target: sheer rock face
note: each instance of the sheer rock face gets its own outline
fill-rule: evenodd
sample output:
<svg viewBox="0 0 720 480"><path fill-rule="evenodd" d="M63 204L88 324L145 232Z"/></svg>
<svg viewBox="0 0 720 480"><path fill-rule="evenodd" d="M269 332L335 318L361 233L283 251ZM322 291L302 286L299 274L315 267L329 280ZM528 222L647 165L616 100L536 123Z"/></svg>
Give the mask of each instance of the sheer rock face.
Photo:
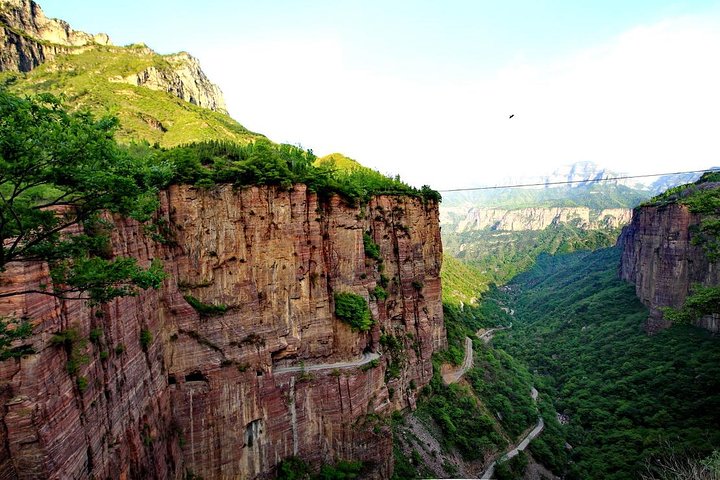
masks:
<svg viewBox="0 0 720 480"><path fill-rule="evenodd" d="M632 210L623 208L606 209L596 212L586 207L553 207L551 208L528 208L511 210L492 208L472 208L463 213L464 217L458 224L454 231L460 232L489 229L501 231L514 231L543 230L548 227L560 223L573 223L584 229L618 228L629 223Z"/></svg>
<svg viewBox="0 0 720 480"><path fill-rule="evenodd" d="M142 71L127 77L123 80L131 85L142 86L155 90L167 92L190 103L215 111L226 113L226 106L222 92L219 87L211 82L202 70L197 59L185 52L164 57L171 65L173 69L159 69L155 67L149 67Z"/></svg>
<svg viewBox="0 0 720 480"><path fill-rule="evenodd" d="M70 52L76 47L82 47L90 45L111 45L109 37L102 33L93 35L73 30L66 22L56 19L50 19L45 16L40 6L31 0L0 0L0 71L13 71L26 72L53 58L57 55Z"/></svg>
<svg viewBox="0 0 720 480"><path fill-rule="evenodd" d="M623 249L620 271L621 278L635 284L638 297L650 310L649 329L661 328L668 325L662 318L661 308L666 306L677 307L683 306L693 284L712 285L720 283L719 264L708 261L702 246L691 244L693 226L699 225L701 217L690 212L686 206L678 204L669 205L640 207L635 210L631 224L624 229L619 242ZM697 324L712 331L720 331L720 316L712 315L700 319Z"/></svg>
<svg viewBox="0 0 720 480"><path fill-rule="evenodd" d="M47 18L38 4L30 0L0 0L0 71L10 71L27 72L52 59L58 55L78 52L84 49L112 44L108 36L102 33L94 35L72 29L69 24L61 20ZM113 80L167 92L190 103L215 111L226 113L226 107L223 95L219 87L210 81L200 67L198 60L185 52L162 57L168 64L166 68L151 67L123 78ZM148 53L155 53L147 48Z"/></svg>
<svg viewBox="0 0 720 480"><path fill-rule="evenodd" d="M30 343L37 354L0 362L1 400L5 406L0 433L0 478L182 478L188 471L203 478L269 478L280 460L296 454L315 465L346 459L366 461L369 478L388 478L392 470L392 437L384 419L394 410L413 407L418 390L432 379L431 353L446 345L440 293L441 248L437 204L402 197L378 197L362 208L347 207L337 197L322 203L302 185L290 192L264 187L234 191L229 186L206 192L175 186L162 194L161 216L166 242L152 242L135 222L117 220L113 235L114 254L137 257L145 265L154 257L163 260L168 277L161 289L121 299L94 310L81 300L65 301L37 293L1 298L0 315L29 318L35 328ZM376 322L369 333L355 332L334 316L333 293L351 291L367 299ZM49 283L46 265L14 263L6 271L0 291L20 291ZM66 369L72 346L52 344L53 334L75 327L81 339L96 338L95 342L74 343L88 359L73 376ZM368 350L382 353L378 367L310 370L313 365L356 361ZM228 307L221 315L199 315L184 298ZM362 235L369 230L384 259L383 263L365 257ZM375 300L370 295L380 280L380 269L387 278L387 299ZM393 355L380 344L381 334L395 336L401 346ZM401 365L399 377L385 379L388 365L393 359ZM153 340L144 348L140 340L142 331L150 332ZM279 367L308 366L308 371L278 371Z"/></svg>

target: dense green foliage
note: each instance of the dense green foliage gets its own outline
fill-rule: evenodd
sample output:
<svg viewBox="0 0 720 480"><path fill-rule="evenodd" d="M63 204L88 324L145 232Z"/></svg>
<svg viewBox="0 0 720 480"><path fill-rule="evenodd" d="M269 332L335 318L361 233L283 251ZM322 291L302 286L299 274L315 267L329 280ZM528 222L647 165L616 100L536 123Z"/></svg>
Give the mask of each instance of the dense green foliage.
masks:
<svg viewBox="0 0 720 480"><path fill-rule="evenodd" d="M310 191L316 192L324 198L337 193L350 203L367 202L373 195L403 195L419 197L428 200L439 201L439 194L428 187L416 189L404 183L398 178L390 178L375 171L361 166L350 169L336 168L332 161L318 162L312 152L296 146L272 143L262 138L248 144L238 144L229 142L213 141L184 145L160 152L159 158L176 166L176 171L173 181L177 183L193 184L199 187L210 188L217 184L232 184L237 187L252 185L275 185L288 189L299 183L307 185Z"/></svg>
<svg viewBox="0 0 720 480"><path fill-rule="evenodd" d="M456 305L463 304L474 304L482 292L486 290L489 282L489 275L482 274L478 269L447 254L443 256L443 264L441 272L442 287L442 300L444 304Z"/></svg>
<svg viewBox="0 0 720 480"><path fill-rule="evenodd" d="M500 423L505 431L513 438L517 438L522 432L535 423L537 416L530 394L532 386L532 377L522 365L502 350L497 350L483 346L477 349L474 367L467 372L466 377L478 396L489 410L501 416Z"/></svg>
<svg viewBox="0 0 720 480"><path fill-rule="evenodd" d="M366 257L379 261L382 261L382 257L381 255L379 246L376 244L371 236L368 232L363 232L363 242L364 250Z"/></svg>
<svg viewBox="0 0 720 480"><path fill-rule="evenodd" d="M524 472L528 464L527 454L521 451L518 455L507 461L497 463L494 474L494 478L498 480L515 480L524 478Z"/></svg>
<svg viewBox="0 0 720 480"><path fill-rule="evenodd" d="M334 294L335 314L338 318L347 323L353 328L363 332L368 331L374 322L366 300L362 296L349 292L342 292Z"/></svg>
<svg viewBox="0 0 720 480"><path fill-rule="evenodd" d="M675 326L650 337L641 329L648 312L635 297L634 289L617 278L618 249L606 249L591 253L579 253L556 257L542 256L534 268L510 282L510 295L500 299L516 309L513 329L497 333L495 343L538 373L537 388L554 401L556 410L570 417L569 425L562 428L550 427L531 445L532 453L559 473L565 471L568 478L623 479L638 475L650 457L662 455L666 443L681 452L690 451L705 456L720 445L720 341L703 330L688 326ZM566 441L574 448L568 453L562 446Z"/></svg>
<svg viewBox="0 0 720 480"><path fill-rule="evenodd" d="M518 231L514 232L485 230L443 234L443 242L446 254L454 256L477 269L486 279L485 284L492 282L502 284L531 267L541 253L557 254L608 247L614 244L619 233L619 229L586 230L570 224L558 224L539 231Z"/></svg>
<svg viewBox="0 0 720 480"><path fill-rule="evenodd" d="M426 421L433 421L442 433L441 443L445 449L455 448L468 460L478 459L489 453L500 450L507 445L507 440L499 433L498 424L506 435L514 438L536 422L537 414L530 396L532 381L531 375L522 365L505 352L496 350L480 341L475 335L475 331L481 327L508 325L510 316L496 303L488 308L484 303L478 307L449 305L444 305L445 320L450 348L437 355L434 362L435 372L431 383L423 389L416 415ZM444 385L439 374L439 361L448 360L460 363L464 354L462 345L466 336L473 338L475 356L474 366L464 375L471 388L458 384Z"/></svg>
<svg viewBox="0 0 720 480"><path fill-rule="evenodd" d="M456 383L448 386L443 384L439 374L439 365L436 365L434 376L430 384L423 389L423 395L420 400L416 414L419 418L434 421L442 431L441 445L446 449L456 448L465 459L472 460L483 458L484 454L504 447L507 443L495 430L495 421L487 411L481 408L476 396L466 387Z"/></svg>
<svg viewBox="0 0 720 480"><path fill-rule="evenodd" d="M690 294L686 299L684 305L680 308L675 308L667 307L663 309L665 319L669 320L676 323L688 324L699 319L703 316L715 313L720 312L720 286L706 287L699 285L694 285Z"/></svg>
<svg viewBox="0 0 720 480"><path fill-rule="evenodd" d="M111 118L95 119L85 112L68 113L55 98L45 94L34 99L19 98L0 88L0 245L0 272L12 260L44 260L50 264L54 284L52 290L42 286L37 292L61 296L84 291L93 302L105 302L119 296L136 294L140 288L158 287L164 277L160 264L156 262L148 269L140 268L132 258L107 258L108 223L100 219L104 212L118 213L142 221L148 221L157 206L156 190L169 179L169 169L161 164L150 164L129 155L115 144L112 135L117 122ZM72 229L79 226L84 228L80 233ZM4 296L25 292L10 292Z"/></svg>

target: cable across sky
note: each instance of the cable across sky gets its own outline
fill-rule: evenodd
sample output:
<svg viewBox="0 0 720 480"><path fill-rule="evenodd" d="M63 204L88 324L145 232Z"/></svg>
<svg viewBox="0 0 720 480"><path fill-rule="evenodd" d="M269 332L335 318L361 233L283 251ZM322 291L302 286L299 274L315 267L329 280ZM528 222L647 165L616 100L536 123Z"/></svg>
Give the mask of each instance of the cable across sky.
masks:
<svg viewBox="0 0 720 480"><path fill-rule="evenodd" d="M718 172L720 169L704 169L702 170L695 170L675 172L660 173L637 175L633 175L610 177L597 179L575 180L518 184L490 186L473 187L452 189L439 189L438 192L450 192L473 191L483 190L504 189L529 187L538 186L557 185L583 183L591 183L640 178L697 173L701 173Z"/></svg>

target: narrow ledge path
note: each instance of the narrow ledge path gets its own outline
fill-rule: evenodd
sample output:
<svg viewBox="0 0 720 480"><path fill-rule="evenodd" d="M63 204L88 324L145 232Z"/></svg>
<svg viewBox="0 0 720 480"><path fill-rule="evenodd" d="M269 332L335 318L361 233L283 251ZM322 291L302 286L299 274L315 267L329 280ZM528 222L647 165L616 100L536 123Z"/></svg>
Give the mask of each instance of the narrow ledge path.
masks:
<svg viewBox="0 0 720 480"><path fill-rule="evenodd" d="M465 337L465 356L462 365L456 370L451 370L443 374L443 380L446 385L449 385L455 383L460 380L465 373L473 366L473 350L472 339L469 337Z"/></svg>
<svg viewBox="0 0 720 480"><path fill-rule="evenodd" d="M359 367L369 363L380 358L380 354L373 352L368 353L364 353L360 359L354 361L309 365L304 365L288 367L281 367L272 370L275 375L279 374L288 373L305 372L318 371L328 369L343 369Z"/></svg>

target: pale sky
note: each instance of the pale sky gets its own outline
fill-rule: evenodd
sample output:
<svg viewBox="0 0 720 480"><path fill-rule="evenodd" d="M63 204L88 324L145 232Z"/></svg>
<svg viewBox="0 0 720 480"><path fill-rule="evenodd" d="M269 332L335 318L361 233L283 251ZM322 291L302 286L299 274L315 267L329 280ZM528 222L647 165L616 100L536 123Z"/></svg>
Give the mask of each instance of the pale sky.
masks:
<svg viewBox="0 0 720 480"><path fill-rule="evenodd" d="M321 155L338 151L384 173L399 174L407 183L443 189L493 184L503 177L550 172L561 165L588 160L624 173L641 174L720 166L720 1L624 0L586 1L405 0L203 1L129 0L114 2L71 0L39 0L47 15L67 20L75 29L108 33L116 45L143 42L162 54L185 50L198 57L207 75L223 89L231 115L246 127L279 142L299 144Z"/></svg>

